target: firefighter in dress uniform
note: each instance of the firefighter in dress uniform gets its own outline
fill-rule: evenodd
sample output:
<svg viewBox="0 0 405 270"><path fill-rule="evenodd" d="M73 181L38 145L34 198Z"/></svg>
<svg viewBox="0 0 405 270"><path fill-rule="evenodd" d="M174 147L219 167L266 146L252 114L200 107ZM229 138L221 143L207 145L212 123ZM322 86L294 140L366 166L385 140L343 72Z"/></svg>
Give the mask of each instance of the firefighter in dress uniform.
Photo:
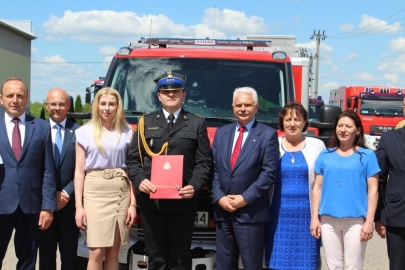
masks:
<svg viewBox="0 0 405 270"><path fill-rule="evenodd" d="M204 118L183 110L182 105L186 95L185 88L186 76L168 71L153 82L157 84L157 95L163 108L159 111L142 116L139 120L137 130L134 135L129 151L127 164L130 177L136 189L137 195L137 200L140 210L145 239L145 246L148 257L148 269L182 269L189 270L192 266L191 250L190 250L195 219L198 203L198 192L204 185L212 180L212 155ZM156 192L156 188L150 180L151 170L151 160L154 155L183 155L183 187L179 189L179 194L183 199L150 199L149 193Z"/></svg>

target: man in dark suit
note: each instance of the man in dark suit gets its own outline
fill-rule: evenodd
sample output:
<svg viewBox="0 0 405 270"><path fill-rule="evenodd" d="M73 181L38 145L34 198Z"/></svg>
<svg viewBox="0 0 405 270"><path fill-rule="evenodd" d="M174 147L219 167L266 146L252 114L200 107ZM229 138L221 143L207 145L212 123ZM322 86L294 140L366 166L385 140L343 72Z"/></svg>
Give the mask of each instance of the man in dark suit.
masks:
<svg viewBox="0 0 405 270"><path fill-rule="evenodd" d="M135 134L129 150L128 163L128 172L137 191L137 202L140 207L142 222L145 238L146 250L149 257L148 269L152 270L159 269L191 269L192 265L191 250L190 250L195 217L197 209L198 193L202 186L209 181L212 170L212 158L205 120L182 109L182 103L186 97L185 86L185 76L169 71L155 81L158 87L157 95L162 105L162 110L142 117L138 124L138 130ZM182 199L150 199L149 194L156 191L155 185L150 181L151 169L151 159L158 153L172 155L184 155L183 170L183 186L178 192ZM146 142L138 145L138 141Z"/></svg>
<svg viewBox="0 0 405 270"><path fill-rule="evenodd" d="M259 104L256 91L249 87L235 88L232 107L238 123L226 125L217 129L212 147L214 162L214 177L212 188L217 237L216 243L217 259L217 268L221 270L230 269L228 270L238 269L238 260L240 254L244 269L262 269L265 225L269 219L270 203L270 190L275 182L279 159L279 146L276 131L272 128L259 123L255 119Z"/></svg>
<svg viewBox="0 0 405 270"><path fill-rule="evenodd" d="M75 166L75 130L79 128L79 125L67 119L67 113L71 105L69 99L67 92L62 89L56 88L49 91L46 97L46 108L49 114L49 121L51 129L56 172L56 195L58 211L54 212L54 220L50 227L46 230L41 232L40 236L39 255L39 266L40 270L56 270L56 254L58 243L60 253L62 270L71 270L77 268L77 250L79 229L76 225L75 220L74 176Z"/></svg>
<svg viewBox="0 0 405 270"><path fill-rule="evenodd" d="M53 217L53 211L57 209L56 197L55 172L52 150L51 134L48 122L25 114L25 108L28 102L28 89L22 80L15 78L9 78L2 84L0 100L5 109L5 113L0 116L0 155L4 164L4 176L0 178L0 269L14 228L15 230L14 240L16 255L18 259L17 269L35 269L39 236L39 230L45 230L51 225Z"/></svg>
<svg viewBox="0 0 405 270"><path fill-rule="evenodd" d="M390 270L401 270L405 269L405 182L405 128L400 128L383 134L377 147L376 153L381 171L379 182L379 200L375 217L375 228L378 234L383 238L387 237L387 248L390 265Z"/></svg>

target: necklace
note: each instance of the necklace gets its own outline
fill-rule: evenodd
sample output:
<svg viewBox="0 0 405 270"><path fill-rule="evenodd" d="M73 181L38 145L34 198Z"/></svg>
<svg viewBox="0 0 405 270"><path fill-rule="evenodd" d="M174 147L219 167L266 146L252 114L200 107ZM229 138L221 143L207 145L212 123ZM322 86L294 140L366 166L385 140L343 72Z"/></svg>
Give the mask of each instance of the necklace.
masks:
<svg viewBox="0 0 405 270"><path fill-rule="evenodd" d="M300 151L302 142L306 140L301 141L298 145L298 150L294 153L296 154L292 154L292 151L289 151L289 149L287 149L289 154L291 155L291 163L293 163L294 165L295 161L295 155ZM286 140L287 142L287 139Z"/></svg>
<svg viewBox="0 0 405 270"><path fill-rule="evenodd" d="M339 188L343 186L343 179L339 179L341 180L337 180L337 185ZM344 165L342 169L342 173L343 172L346 166L350 156L347 156L346 159L346 163L345 161ZM339 173L339 158L337 161L337 167L336 165L338 173ZM338 156L340 157L339 154ZM341 173L340 175L342 175Z"/></svg>

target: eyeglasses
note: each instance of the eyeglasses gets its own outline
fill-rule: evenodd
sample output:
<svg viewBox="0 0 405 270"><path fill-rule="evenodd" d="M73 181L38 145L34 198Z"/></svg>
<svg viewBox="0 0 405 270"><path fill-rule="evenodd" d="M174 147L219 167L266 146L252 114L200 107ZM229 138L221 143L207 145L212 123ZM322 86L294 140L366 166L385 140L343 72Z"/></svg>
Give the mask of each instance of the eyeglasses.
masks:
<svg viewBox="0 0 405 270"><path fill-rule="evenodd" d="M48 105L52 108L57 108L55 107L59 106L59 108L64 108L66 107L66 103L59 103L53 102L51 103L47 103L47 105Z"/></svg>

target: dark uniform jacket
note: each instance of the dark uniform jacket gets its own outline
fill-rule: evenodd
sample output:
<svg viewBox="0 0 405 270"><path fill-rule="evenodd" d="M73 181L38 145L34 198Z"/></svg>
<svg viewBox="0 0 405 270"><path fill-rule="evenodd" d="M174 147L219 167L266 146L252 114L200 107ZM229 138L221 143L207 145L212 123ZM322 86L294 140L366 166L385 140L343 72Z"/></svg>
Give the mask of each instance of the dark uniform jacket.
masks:
<svg viewBox="0 0 405 270"><path fill-rule="evenodd" d="M379 178L379 201L375 217L375 221L381 221L383 224L394 227L405 227L405 143L405 128L402 128L384 133L381 138L377 147L376 153L381 171Z"/></svg>
<svg viewBox="0 0 405 270"><path fill-rule="evenodd" d="M162 200L164 199L156 200L150 199L150 195L139 191L140 184L145 178L150 180L151 170L151 157L146 153L141 141L138 137L138 132L135 132L129 151L127 163L130 178L137 191L137 203L141 209L156 210L161 210L182 211L186 209L197 209L198 192L205 183L210 183L212 176L212 155L205 122L203 118L190 113L182 109L178 116L171 131L164 114L162 110L144 116L144 130L146 142L152 152L157 153L161 150L163 144L168 141L168 155L184 155L183 172L183 186L190 185L194 187L195 195L191 200ZM141 151L141 155L143 159L144 167L141 164L139 148ZM140 149L138 143L140 143Z"/></svg>

